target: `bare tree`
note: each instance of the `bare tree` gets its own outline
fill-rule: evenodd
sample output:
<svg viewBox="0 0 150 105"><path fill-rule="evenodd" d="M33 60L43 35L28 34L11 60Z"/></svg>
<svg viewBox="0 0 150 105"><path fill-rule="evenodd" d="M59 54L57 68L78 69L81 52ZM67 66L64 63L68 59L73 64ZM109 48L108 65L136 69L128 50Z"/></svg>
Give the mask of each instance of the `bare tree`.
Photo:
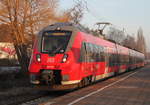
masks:
<svg viewBox="0 0 150 105"><path fill-rule="evenodd" d="M137 36L137 50L142 52L142 53L146 54L146 44L145 39L143 35L143 31L141 27L138 29Z"/></svg>
<svg viewBox="0 0 150 105"><path fill-rule="evenodd" d="M19 62L23 70L27 71L28 69L29 58L27 54L27 47L30 42L32 42L33 39L35 34L40 28L53 22L58 20L58 18L56 15L55 10L58 4L58 0L17 0L1 0L0 3L0 23L2 24L6 24L8 25L11 32L11 36L13 40L14 45L16 50Z"/></svg>
<svg viewBox="0 0 150 105"><path fill-rule="evenodd" d="M133 49L137 50L136 46L136 42L135 37L132 36L128 34L123 42L123 45L132 49Z"/></svg>
<svg viewBox="0 0 150 105"><path fill-rule="evenodd" d="M12 39L10 35L11 34L9 30L10 30L8 25L6 24L0 24L0 42L12 42ZM6 31L6 29L7 29L7 30ZM5 36L5 37L4 38L4 36Z"/></svg>
<svg viewBox="0 0 150 105"><path fill-rule="evenodd" d="M117 43L118 43L122 44L124 39L125 39L126 36L125 36L124 32L120 30L113 27L110 27L108 31L107 35L105 35L106 39L109 39L115 41Z"/></svg>
<svg viewBox="0 0 150 105"><path fill-rule="evenodd" d="M81 19L82 20L84 13L85 8L84 3L83 1L79 0L77 0L77 1L74 7L69 10L68 9L67 15L68 13L69 21L70 21L75 24L80 24Z"/></svg>

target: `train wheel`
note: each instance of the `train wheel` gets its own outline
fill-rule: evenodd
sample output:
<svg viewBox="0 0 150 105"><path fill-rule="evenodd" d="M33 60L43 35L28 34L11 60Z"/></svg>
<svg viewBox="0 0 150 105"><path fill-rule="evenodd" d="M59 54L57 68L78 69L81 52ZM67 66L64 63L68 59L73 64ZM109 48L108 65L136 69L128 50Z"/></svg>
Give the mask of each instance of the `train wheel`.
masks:
<svg viewBox="0 0 150 105"><path fill-rule="evenodd" d="M84 87L90 84L90 81L87 77L85 78L80 82L78 86L79 88Z"/></svg>
<svg viewBox="0 0 150 105"><path fill-rule="evenodd" d="M88 77L87 77L83 79L83 86L86 86L90 84L90 81Z"/></svg>
<svg viewBox="0 0 150 105"><path fill-rule="evenodd" d="M114 72L114 76L117 76L119 73L120 72Z"/></svg>
<svg viewBox="0 0 150 105"><path fill-rule="evenodd" d="M82 88L83 86L82 85L82 81L78 84L78 88Z"/></svg>

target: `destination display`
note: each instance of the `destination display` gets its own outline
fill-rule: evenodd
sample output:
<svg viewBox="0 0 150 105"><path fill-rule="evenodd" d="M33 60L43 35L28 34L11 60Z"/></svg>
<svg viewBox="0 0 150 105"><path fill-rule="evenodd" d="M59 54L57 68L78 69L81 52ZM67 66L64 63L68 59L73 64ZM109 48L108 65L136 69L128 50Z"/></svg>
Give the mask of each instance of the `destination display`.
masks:
<svg viewBox="0 0 150 105"><path fill-rule="evenodd" d="M65 32L46 32L45 35L48 36L52 36L50 35L57 36L64 36L68 34Z"/></svg>

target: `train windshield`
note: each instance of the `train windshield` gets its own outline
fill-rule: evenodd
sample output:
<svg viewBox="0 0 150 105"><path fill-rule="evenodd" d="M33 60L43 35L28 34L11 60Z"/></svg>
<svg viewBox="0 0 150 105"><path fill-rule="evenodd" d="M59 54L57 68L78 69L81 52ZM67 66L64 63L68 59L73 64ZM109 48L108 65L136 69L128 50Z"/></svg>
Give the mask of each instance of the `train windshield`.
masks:
<svg viewBox="0 0 150 105"><path fill-rule="evenodd" d="M46 32L43 34L42 41L42 52L45 53L53 54L64 53L67 47L71 34L71 32L65 31L59 32L61 31L57 31L53 32L55 31L49 31L51 32Z"/></svg>

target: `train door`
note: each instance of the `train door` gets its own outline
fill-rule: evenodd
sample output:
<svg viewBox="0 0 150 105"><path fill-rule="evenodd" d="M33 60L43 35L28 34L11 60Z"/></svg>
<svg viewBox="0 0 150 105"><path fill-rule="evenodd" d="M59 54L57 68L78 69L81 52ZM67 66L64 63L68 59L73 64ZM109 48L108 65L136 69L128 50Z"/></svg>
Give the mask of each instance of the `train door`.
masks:
<svg viewBox="0 0 150 105"><path fill-rule="evenodd" d="M80 57L81 65L82 74L80 75L85 76L86 75L89 69L89 64L88 66L89 62L89 56L87 50L87 45L84 41L81 46L81 53Z"/></svg>
<svg viewBox="0 0 150 105"><path fill-rule="evenodd" d="M120 57L119 50L119 46L115 43L116 52L115 57L115 74L116 76L119 72L120 68Z"/></svg>
<svg viewBox="0 0 150 105"><path fill-rule="evenodd" d="M92 60L92 55L93 57L92 53L92 49L90 43L83 42L81 48L81 58L80 56L81 60L82 64L81 62L82 77L88 77L86 76L90 77L89 76L93 78L93 79L91 80L95 80L95 78L96 74L93 73L94 71ZM93 77L92 76L93 74Z"/></svg>
<svg viewBox="0 0 150 105"><path fill-rule="evenodd" d="M108 73L109 65L109 54L106 48L105 53L105 67L104 74L107 74Z"/></svg>

